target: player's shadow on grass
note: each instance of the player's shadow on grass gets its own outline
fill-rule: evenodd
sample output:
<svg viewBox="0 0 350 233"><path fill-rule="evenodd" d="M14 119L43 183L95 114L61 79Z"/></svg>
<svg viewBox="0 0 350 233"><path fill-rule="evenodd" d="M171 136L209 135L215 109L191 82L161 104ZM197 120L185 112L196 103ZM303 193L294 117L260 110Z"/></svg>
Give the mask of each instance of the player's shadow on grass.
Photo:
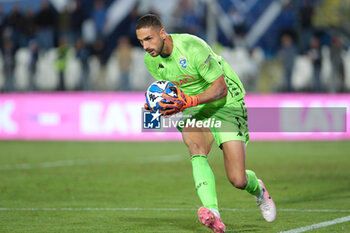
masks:
<svg viewBox="0 0 350 233"><path fill-rule="evenodd" d="M176 217L163 217L159 218L155 217L132 217L124 220L133 223L139 227L143 228L145 232L150 232L155 229L162 229L166 232L180 232L178 233L185 232L207 232L211 231L201 224L197 219ZM261 225L247 224L237 226L233 224L226 224L227 229L225 233L253 232L266 232L261 230Z"/></svg>
<svg viewBox="0 0 350 233"><path fill-rule="evenodd" d="M238 226L236 225L226 224L226 229L225 233L232 233L249 232L266 232L264 231L262 231L261 226L262 225L252 225L254 224L245 225L247 224Z"/></svg>
<svg viewBox="0 0 350 233"><path fill-rule="evenodd" d="M130 217L124 220L130 222L131 222L138 226L143 228L145 232L152 232L152 230L157 229L162 229L166 232L202 232L203 229L199 222L197 226L196 223L193 219L177 217Z"/></svg>

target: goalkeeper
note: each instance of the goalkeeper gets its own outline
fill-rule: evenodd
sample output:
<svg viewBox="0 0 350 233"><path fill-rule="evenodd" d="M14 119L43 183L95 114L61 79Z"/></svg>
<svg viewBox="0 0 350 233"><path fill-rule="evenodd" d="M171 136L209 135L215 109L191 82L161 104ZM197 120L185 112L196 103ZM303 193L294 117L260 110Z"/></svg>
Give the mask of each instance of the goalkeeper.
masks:
<svg viewBox="0 0 350 233"><path fill-rule="evenodd" d="M185 144L189 150L193 171L193 176L197 193L203 205L197 212L201 223L217 233L225 232L226 228L220 217L216 192L214 175L208 163L207 157L215 140L218 146L222 149L227 176L234 187L244 190L254 196L266 221L273 222L276 216L276 208L263 183L252 170L246 170L245 163L245 147L249 139L247 120L247 112L244 100L245 91L239 79L229 66L220 56L216 55L206 43L198 37L187 34L167 34L159 17L152 14L148 14L138 19L136 26L136 34L138 39L146 52L145 59L146 66L152 76L158 80L168 80L176 85L177 97L172 97L163 93L164 98L172 103L160 103L163 108L162 115L169 116L181 111L186 114L191 114L194 119L199 120L214 118L222 122L221 128L199 128L193 125L180 129ZM145 109L149 109L146 103Z"/></svg>

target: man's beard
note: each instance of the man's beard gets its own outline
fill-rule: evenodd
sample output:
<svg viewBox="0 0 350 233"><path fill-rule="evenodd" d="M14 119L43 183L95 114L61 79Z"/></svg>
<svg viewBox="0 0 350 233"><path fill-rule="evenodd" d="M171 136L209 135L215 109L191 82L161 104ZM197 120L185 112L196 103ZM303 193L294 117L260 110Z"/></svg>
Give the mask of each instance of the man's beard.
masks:
<svg viewBox="0 0 350 233"><path fill-rule="evenodd" d="M164 41L166 40L162 40L162 44L159 50L160 51L154 51L157 53L153 56L155 57L159 55L161 55L162 51L163 53L164 45Z"/></svg>
<svg viewBox="0 0 350 233"><path fill-rule="evenodd" d="M162 51L163 53L164 45L164 41L166 40L162 40L162 45L160 51L158 55L161 55Z"/></svg>

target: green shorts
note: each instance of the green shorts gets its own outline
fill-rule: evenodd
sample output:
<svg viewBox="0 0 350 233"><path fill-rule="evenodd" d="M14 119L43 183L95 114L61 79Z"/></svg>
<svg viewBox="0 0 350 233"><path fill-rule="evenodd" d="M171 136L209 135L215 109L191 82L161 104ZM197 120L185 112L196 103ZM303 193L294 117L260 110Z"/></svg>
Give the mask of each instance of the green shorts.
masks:
<svg viewBox="0 0 350 233"><path fill-rule="evenodd" d="M224 142L233 141L243 141L247 145L249 138L248 124L247 123L248 118L247 113L247 109L243 99L226 105L222 107L216 107L209 104L205 104L194 108L185 109L183 113L185 116L184 121L189 120L195 119L196 121L209 122L209 128L213 135L218 146L221 148L221 146ZM221 122L219 127L218 121ZM185 117L191 115L193 117ZM181 128L177 128L181 131Z"/></svg>

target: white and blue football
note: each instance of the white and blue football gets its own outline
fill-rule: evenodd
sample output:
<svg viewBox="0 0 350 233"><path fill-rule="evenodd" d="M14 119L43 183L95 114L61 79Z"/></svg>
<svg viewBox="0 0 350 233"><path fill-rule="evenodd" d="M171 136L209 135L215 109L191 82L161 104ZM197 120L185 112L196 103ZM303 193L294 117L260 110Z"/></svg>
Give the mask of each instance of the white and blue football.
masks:
<svg viewBox="0 0 350 233"><path fill-rule="evenodd" d="M161 94L165 93L175 97L176 96L176 92L170 87L175 87L175 85L168 81L156 81L151 84L147 90L146 95L146 101L151 110L155 112L163 107L159 106L159 102L169 102L163 98Z"/></svg>

